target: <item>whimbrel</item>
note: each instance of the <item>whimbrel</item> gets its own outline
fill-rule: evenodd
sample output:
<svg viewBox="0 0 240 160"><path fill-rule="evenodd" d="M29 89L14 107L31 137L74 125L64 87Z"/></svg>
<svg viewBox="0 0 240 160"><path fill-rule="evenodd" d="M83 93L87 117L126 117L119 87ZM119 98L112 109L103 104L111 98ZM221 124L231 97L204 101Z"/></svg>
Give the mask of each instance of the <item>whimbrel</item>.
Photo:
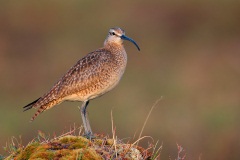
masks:
<svg viewBox="0 0 240 160"><path fill-rule="evenodd" d="M37 111L31 119L32 122L41 112L47 110L64 101L79 101L83 102L80 109L81 111L81 115L85 132L85 135L90 136L92 135L92 131L87 116L86 111L89 101L102 95L113 89L119 82L125 70L127 62L127 55L123 45L123 40L127 40L133 43L137 48L140 52L140 49L136 42L132 39L126 36L125 37L125 32L120 28L116 27L110 29L107 37L104 42L104 47L91 52L77 62L49 91L41 97L29 104L24 107L24 111L28 110L32 108L38 109Z"/></svg>

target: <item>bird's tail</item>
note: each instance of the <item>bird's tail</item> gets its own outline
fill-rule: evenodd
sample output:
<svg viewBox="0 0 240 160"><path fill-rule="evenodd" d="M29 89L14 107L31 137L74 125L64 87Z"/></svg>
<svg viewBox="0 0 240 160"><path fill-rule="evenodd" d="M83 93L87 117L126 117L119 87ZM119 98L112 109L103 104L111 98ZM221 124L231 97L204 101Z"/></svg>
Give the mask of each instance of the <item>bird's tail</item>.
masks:
<svg viewBox="0 0 240 160"><path fill-rule="evenodd" d="M32 108L33 108L34 105L38 102L40 98L38 98L38 99L34 101L23 107L25 109L22 111L26 111Z"/></svg>
<svg viewBox="0 0 240 160"><path fill-rule="evenodd" d="M55 100L49 101L44 103L44 99L42 105L40 101L40 106L36 113L33 115L30 121L31 122L41 113L48 109L49 109L56 105L60 103L60 101L58 101L54 99Z"/></svg>
<svg viewBox="0 0 240 160"><path fill-rule="evenodd" d="M61 102L61 99L54 99L54 96L51 94L46 94L45 96L41 97L34 101L23 107L24 109L24 111L26 111L32 108L38 109L37 111L31 119L30 122L32 122L39 114L48 109L49 109L58 104Z"/></svg>

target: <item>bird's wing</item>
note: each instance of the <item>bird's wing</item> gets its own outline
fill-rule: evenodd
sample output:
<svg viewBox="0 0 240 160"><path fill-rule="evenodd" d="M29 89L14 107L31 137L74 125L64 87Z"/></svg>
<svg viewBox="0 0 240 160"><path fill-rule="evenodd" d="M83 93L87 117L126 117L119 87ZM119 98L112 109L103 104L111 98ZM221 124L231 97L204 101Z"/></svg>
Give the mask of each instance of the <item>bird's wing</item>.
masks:
<svg viewBox="0 0 240 160"><path fill-rule="evenodd" d="M98 81L101 70L103 68L109 67L107 64L112 55L110 53L108 50L102 48L88 54L77 62L74 66L70 68L66 74L52 87L50 91L41 97L33 107L36 108L40 107L48 103L57 99L63 99L63 98L72 94L81 92L81 91L90 87L93 85L94 81ZM47 109L49 108L51 107L47 107Z"/></svg>
<svg viewBox="0 0 240 160"><path fill-rule="evenodd" d="M100 49L90 53L86 56L77 62L77 64L72 67L58 82L53 89L54 91L55 89L55 94L61 97L62 98L69 95L76 93L78 93L90 87L97 81L99 81L99 76L101 72L102 68L110 67L108 65L108 60L111 59L111 54L108 53L110 52L104 49Z"/></svg>

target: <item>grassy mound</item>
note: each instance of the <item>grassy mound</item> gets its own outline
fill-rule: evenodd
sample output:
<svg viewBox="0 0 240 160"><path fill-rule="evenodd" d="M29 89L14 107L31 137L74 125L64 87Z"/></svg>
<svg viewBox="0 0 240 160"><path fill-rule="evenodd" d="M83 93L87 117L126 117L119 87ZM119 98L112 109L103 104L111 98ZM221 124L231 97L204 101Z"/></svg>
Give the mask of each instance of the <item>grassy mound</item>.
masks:
<svg viewBox="0 0 240 160"><path fill-rule="evenodd" d="M119 140L112 139L105 137L101 136L94 139L90 140L82 136L69 135L65 135L60 137L48 140L44 137L42 142L37 139L32 141L25 147L21 147L15 148L9 156L4 159L9 160L28 160L26 159L33 160L76 160L104 160L102 159L110 160L114 159L135 160L156 159L156 156L143 148L132 144L126 144Z"/></svg>

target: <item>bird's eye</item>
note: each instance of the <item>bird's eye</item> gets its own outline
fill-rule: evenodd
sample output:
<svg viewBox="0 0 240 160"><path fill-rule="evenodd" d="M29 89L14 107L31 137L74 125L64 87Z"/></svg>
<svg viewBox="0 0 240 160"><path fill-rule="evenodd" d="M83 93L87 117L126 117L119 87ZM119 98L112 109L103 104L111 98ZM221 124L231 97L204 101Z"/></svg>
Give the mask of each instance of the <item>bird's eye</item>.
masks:
<svg viewBox="0 0 240 160"><path fill-rule="evenodd" d="M115 32L109 32L111 36L112 35L116 35Z"/></svg>

